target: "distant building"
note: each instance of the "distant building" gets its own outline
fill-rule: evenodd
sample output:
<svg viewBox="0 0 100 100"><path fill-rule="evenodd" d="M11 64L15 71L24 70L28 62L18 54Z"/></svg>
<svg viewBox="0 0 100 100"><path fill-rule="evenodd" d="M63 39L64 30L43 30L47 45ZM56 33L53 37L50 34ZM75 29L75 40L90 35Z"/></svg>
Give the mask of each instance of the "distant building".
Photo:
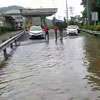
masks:
<svg viewBox="0 0 100 100"><path fill-rule="evenodd" d="M20 14L20 10L16 9L18 10L11 9L13 10L9 10L4 13L3 14L4 18L5 17L6 24L15 29L22 29L23 27L24 21L24 17Z"/></svg>
<svg viewBox="0 0 100 100"><path fill-rule="evenodd" d="M4 22L5 18L4 17L0 17L0 27L3 26L4 26Z"/></svg>
<svg viewBox="0 0 100 100"><path fill-rule="evenodd" d="M20 29L28 27L28 28L32 25L42 25L46 24L46 18L45 20L46 16L50 16L57 12L57 8L42 8L40 9L12 9L2 13L2 17L6 18L5 19L6 24L4 25L11 27L15 29Z"/></svg>
<svg viewBox="0 0 100 100"><path fill-rule="evenodd" d="M11 16L14 20L14 27L17 29L22 29L23 27L24 21L24 17L20 15L13 15Z"/></svg>

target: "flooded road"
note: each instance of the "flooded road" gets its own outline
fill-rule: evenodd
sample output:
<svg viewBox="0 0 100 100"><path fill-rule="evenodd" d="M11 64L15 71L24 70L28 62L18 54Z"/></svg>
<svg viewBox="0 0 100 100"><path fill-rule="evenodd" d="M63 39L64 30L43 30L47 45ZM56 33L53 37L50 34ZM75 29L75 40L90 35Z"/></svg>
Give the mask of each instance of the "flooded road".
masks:
<svg viewBox="0 0 100 100"><path fill-rule="evenodd" d="M31 40L27 39L27 41L22 41L20 45L14 52L14 53L10 59L4 64L0 70L0 96L1 98L5 98L7 100L100 100L100 38L97 38L93 36L87 36L81 35L83 36L73 36L65 37L62 43L59 39L56 43L54 39L50 39L49 43L44 40Z"/></svg>

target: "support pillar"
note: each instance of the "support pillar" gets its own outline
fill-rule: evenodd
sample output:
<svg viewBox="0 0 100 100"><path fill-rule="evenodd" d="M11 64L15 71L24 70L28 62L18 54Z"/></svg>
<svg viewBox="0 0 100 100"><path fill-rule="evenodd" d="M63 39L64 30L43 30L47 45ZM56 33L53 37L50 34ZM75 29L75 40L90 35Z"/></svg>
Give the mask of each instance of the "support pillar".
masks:
<svg viewBox="0 0 100 100"><path fill-rule="evenodd" d="M19 45L17 44L17 40L15 40L15 46Z"/></svg>
<svg viewBox="0 0 100 100"><path fill-rule="evenodd" d="M11 49L13 49L13 43L11 43L10 46Z"/></svg>
<svg viewBox="0 0 100 100"><path fill-rule="evenodd" d="M8 57L7 50L5 48L3 51L5 60L9 58Z"/></svg>

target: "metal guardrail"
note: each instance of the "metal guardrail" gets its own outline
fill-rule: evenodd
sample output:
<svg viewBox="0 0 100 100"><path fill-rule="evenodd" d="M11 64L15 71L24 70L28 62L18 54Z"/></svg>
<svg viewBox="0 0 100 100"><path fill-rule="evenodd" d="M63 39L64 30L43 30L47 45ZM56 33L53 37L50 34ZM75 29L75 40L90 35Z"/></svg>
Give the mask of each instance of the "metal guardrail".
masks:
<svg viewBox="0 0 100 100"><path fill-rule="evenodd" d="M14 42L16 46L17 44L17 40L26 32L23 31L21 32L20 32L16 35L5 41L1 44L0 45L0 52L3 51L4 52L4 56L6 60L8 57L7 51L6 48L10 46L12 48L13 48L13 44Z"/></svg>

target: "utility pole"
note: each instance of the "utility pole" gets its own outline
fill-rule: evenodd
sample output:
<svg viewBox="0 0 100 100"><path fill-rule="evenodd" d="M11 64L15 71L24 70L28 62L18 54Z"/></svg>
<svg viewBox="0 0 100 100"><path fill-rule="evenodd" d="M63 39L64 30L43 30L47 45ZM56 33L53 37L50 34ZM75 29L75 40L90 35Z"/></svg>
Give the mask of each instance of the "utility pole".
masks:
<svg viewBox="0 0 100 100"><path fill-rule="evenodd" d="M70 15L70 17L73 17L73 13L74 9L73 7L69 7Z"/></svg>
<svg viewBox="0 0 100 100"><path fill-rule="evenodd" d="M67 23L68 25L68 4L67 0L66 1L66 13Z"/></svg>

